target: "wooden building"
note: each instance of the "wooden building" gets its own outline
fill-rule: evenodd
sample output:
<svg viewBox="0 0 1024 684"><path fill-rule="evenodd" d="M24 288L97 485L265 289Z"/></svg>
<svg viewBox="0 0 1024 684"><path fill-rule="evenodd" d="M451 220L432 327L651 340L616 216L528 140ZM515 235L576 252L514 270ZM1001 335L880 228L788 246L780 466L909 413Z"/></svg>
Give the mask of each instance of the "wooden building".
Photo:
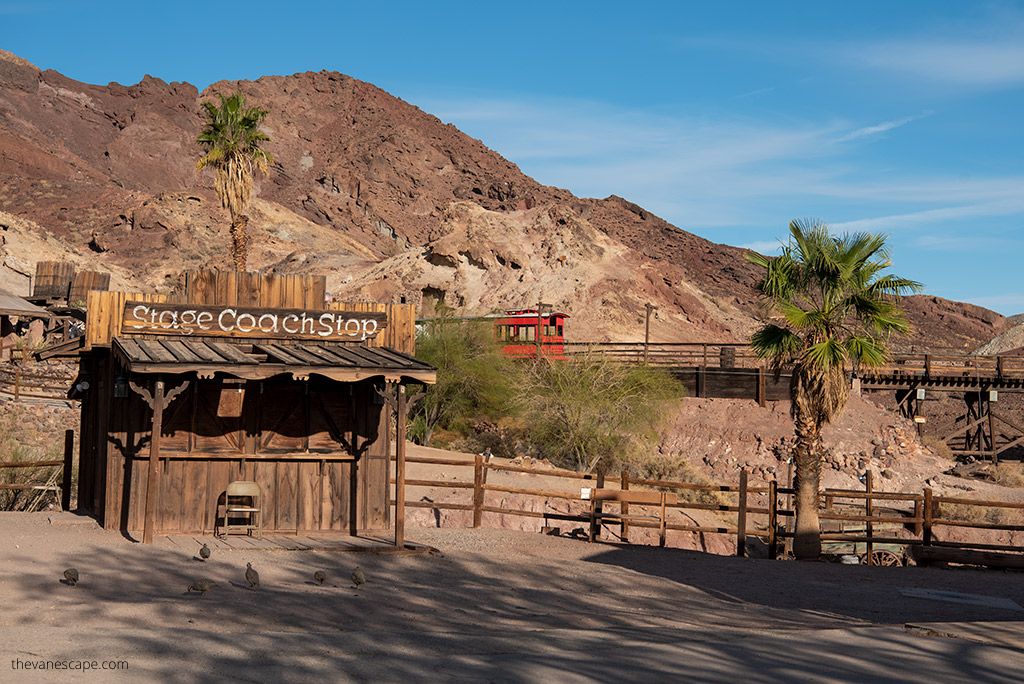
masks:
<svg viewBox="0 0 1024 684"><path fill-rule="evenodd" d="M390 528L389 478L392 408L399 410L397 455L404 456L405 383L434 383L436 369L413 358L415 313L412 305L324 303L324 277L284 276L231 272L188 272L172 296L93 291L88 294L88 317L77 385L83 392L78 504L96 515L106 529L121 529L149 541L154 533L214 534L225 489L231 481L252 480L261 486L264 532L297 534L330 530L352 534ZM395 543L402 543L401 514L398 510ZM400 457L399 486L405 481Z"/></svg>

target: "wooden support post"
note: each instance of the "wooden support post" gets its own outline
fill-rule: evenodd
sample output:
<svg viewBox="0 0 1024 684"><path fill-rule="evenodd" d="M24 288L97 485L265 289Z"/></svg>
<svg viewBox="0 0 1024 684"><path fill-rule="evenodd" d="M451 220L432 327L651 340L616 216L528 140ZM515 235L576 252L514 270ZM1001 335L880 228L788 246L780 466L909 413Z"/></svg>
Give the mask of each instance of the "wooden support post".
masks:
<svg viewBox="0 0 1024 684"><path fill-rule="evenodd" d="M407 414L408 410L406 389L405 385L399 385L397 401L396 446L395 535L395 547L404 549L405 498L406 442Z"/></svg>
<svg viewBox="0 0 1024 684"><path fill-rule="evenodd" d="M645 338L643 352L643 364L648 365L648 355L650 335L649 331L651 326L649 325L651 314L657 307L647 302L645 305L646 310L645 323Z"/></svg>
<svg viewBox="0 0 1024 684"><path fill-rule="evenodd" d="M873 536L873 524L869 519L866 523L866 535L868 539L866 546L867 565L874 565L873 557L873 544L871 540ZM865 473L865 490L868 495L872 494L873 490L873 471L869 468ZM865 516L869 518L873 515L873 498L869 496L865 498Z"/></svg>
<svg viewBox="0 0 1024 684"><path fill-rule="evenodd" d="M925 376L926 378L931 376L931 354L924 354Z"/></svg>
<svg viewBox="0 0 1024 684"><path fill-rule="evenodd" d="M745 557L746 527L747 503L747 472L745 468L741 468L740 473L738 500L737 527L737 536L736 555L740 557Z"/></svg>
<svg viewBox="0 0 1024 684"><path fill-rule="evenodd" d="M932 529L933 511L932 488L924 488L924 499L923 506L924 510L923 523L923 534L922 539L925 546L930 546L932 542Z"/></svg>
<svg viewBox="0 0 1024 684"><path fill-rule="evenodd" d="M698 369L697 374L697 398L706 398L706 361L704 366Z"/></svg>
<svg viewBox="0 0 1024 684"><path fill-rule="evenodd" d="M758 367L757 386L757 394L756 398L759 406L763 407L766 406L766 384L765 369L762 367Z"/></svg>
<svg viewBox="0 0 1024 684"><path fill-rule="evenodd" d="M778 517L777 512L778 502L777 481L773 479L769 482L768 503L768 546L769 558L773 560L776 559L778 551L778 542L777 533Z"/></svg>
<svg viewBox="0 0 1024 684"><path fill-rule="evenodd" d="M629 543L629 522L625 519L621 519L621 538L624 543ZM621 473L621 491L629 491L629 474L627 469L623 469ZM629 515L629 505L628 501L623 500L620 505L620 511L623 516Z"/></svg>
<svg viewBox="0 0 1024 684"><path fill-rule="evenodd" d="M473 512L473 527L478 528L481 526L483 498L483 454L479 453L475 455L474 467Z"/></svg>
<svg viewBox="0 0 1024 684"><path fill-rule="evenodd" d="M990 389L984 401L985 409L987 413L989 434L990 458L994 466L998 464L998 457L996 443L996 434L994 428L994 417L992 412L991 399L991 391Z"/></svg>
<svg viewBox="0 0 1024 684"><path fill-rule="evenodd" d="M660 502L659 547L666 547L667 528L666 511L666 494L663 490L661 493Z"/></svg>
<svg viewBox="0 0 1024 684"><path fill-rule="evenodd" d="M917 536L921 536L923 532L923 525L920 521L922 518L923 510L922 501L914 501L914 508L913 517L919 521L914 523L914 534Z"/></svg>
<svg viewBox="0 0 1024 684"><path fill-rule="evenodd" d="M157 379L154 388L151 407L153 415L149 457L147 471L147 482L145 506L143 544L152 544L155 523L154 518L156 499L159 490L158 481L160 474L159 456L164 404L164 383L162 379Z"/></svg>
<svg viewBox="0 0 1024 684"><path fill-rule="evenodd" d="M594 526L592 532L592 541L600 538L603 521L602 519L603 509L603 501L596 501L594 509L595 513L594 518ZM605 475L603 469L598 471L597 475L596 486L597 489L604 489Z"/></svg>
<svg viewBox="0 0 1024 684"><path fill-rule="evenodd" d="M69 429L65 431L64 450L64 459L62 476L61 497L61 509L65 511L70 510L70 498L73 470L74 430Z"/></svg>
<svg viewBox="0 0 1024 684"><path fill-rule="evenodd" d="M19 401L20 397L21 375L21 368L15 367L15 377L14 400ZM12 359L13 357L13 350L12 352Z"/></svg>

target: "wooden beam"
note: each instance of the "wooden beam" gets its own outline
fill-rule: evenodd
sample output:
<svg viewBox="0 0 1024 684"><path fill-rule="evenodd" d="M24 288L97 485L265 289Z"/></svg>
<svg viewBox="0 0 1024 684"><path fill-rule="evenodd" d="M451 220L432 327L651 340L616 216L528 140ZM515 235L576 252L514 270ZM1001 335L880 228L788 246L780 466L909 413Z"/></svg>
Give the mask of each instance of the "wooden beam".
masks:
<svg viewBox="0 0 1024 684"><path fill-rule="evenodd" d="M154 388L151 398L151 405L153 414L149 457L147 471L147 483L145 503L143 544L152 544L154 525L154 516L156 497L158 492L160 439L162 428L164 401L164 382L159 377L154 384Z"/></svg>

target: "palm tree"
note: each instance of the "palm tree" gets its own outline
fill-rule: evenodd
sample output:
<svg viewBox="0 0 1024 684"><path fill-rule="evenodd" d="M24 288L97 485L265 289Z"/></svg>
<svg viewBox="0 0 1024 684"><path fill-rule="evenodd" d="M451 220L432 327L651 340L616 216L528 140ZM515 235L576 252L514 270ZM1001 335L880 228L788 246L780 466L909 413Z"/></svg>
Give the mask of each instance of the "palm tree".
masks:
<svg viewBox="0 0 1024 684"><path fill-rule="evenodd" d="M243 214L253 192L253 174L257 170L267 173L269 164L274 163L271 154L261 148L261 143L271 140L258 128L269 111L257 107L245 108L244 96L240 92L228 97L219 94L220 106L208 101L203 103L207 120L196 141L206 153L197 162L198 171L210 165L215 173L215 190L224 208L228 209L231 219L232 254L235 270L246 270L248 237L245 229L249 218Z"/></svg>
<svg viewBox="0 0 1024 684"><path fill-rule="evenodd" d="M831 237L828 226L819 221L800 220L790 223L790 241L774 259L748 251L747 260L766 269L764 277L756 286L766 306L768 321L751 336L751 344L760 357L768 360L777 373L783 365L792 364L791 413L795 426L795 449L796 526L793 552L797 559L816 559L820 554L821 547L818 515L820 471L824 450L821 434L823 427L840 414L849 396L848 367L879 366L888 356L887 341L892 334L906 334L910 326L897 307L901 295L922 290L920 283L881 273L892 264L885 246L886 236L862 233Z"/></svg>

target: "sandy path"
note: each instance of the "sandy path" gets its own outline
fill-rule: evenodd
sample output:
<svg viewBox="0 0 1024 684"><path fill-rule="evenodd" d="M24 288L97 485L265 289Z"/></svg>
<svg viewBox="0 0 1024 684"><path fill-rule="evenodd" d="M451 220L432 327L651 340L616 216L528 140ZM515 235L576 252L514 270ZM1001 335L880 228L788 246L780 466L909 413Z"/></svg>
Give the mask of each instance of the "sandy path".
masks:
<svg viewBox="0 0 1024 684"><path fill-rule="evenodd" d="M282 551L217 553L206 565L172 548L134 544L93 524L50 524L47 514L0 514L0 681L62 681L78 674L13 672L11 660L68 659L128 660L128 673L95 672L90 681L164 680L194 681L223 676L249 681L411 681L434 680L512 681L657 681L693 675L710 681L794 681L826 664L840 682L897 676L904 681L966 680L1012 681L1019 652L991 645L907 635L902 623L1020 619L1022 612L902 597L899 588L919 587L1007 598L1024 606L1024 575L970 570L886 568L736 559L680 550L604 545L506 530L409 530L410 539L439 547L442 556L401 557ZM182 593L196 577L209 577L221 584L205 598ZM244 585L243 570L249 561L261 572L263 588L253 592ZM357 593L346 579L356 563L365 570L369 583ZM79 568L82 583L74 589L59 581L68 564ZM322 588L311 581L314 569L326 570L330 579Z"/></svg>

